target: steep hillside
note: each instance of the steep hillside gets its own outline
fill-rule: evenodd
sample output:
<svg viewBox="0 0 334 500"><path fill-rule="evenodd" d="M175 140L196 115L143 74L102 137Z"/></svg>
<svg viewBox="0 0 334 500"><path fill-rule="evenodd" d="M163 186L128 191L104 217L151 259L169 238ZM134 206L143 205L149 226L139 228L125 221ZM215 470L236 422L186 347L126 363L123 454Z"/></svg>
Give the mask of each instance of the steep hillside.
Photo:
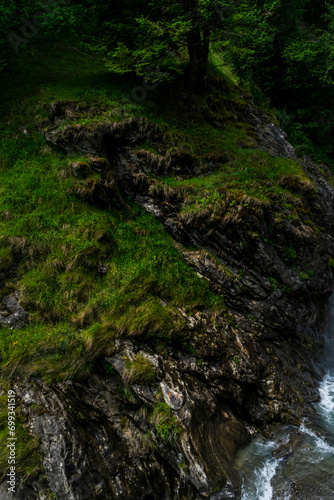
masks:
<svg viewBox="0 0 334 500"><path fill-rule="evenodd" d="M253 105L251 98L224 73L212 75L201 93L189 93L180 82L172 88L161 85L140 102L132 99L138 83L105 74L100 61L59 46L44 58L36 51L18 61L17 75L34 66L17 94L15 71L3 78L0 211L1 217L0 261L1 265L1 397L5 407L1 413L0 498L12 498L7 492L7 390L15 390L17 397L17 498L76 499L237 498L241 480L233 462L237 451L256 432L274 422L299 423L303 418L316 419L311 403L318 399L317 383L322 372L317 360L333 282L334 252L332 172L307 157L299 158L275 119Z"/></svg>

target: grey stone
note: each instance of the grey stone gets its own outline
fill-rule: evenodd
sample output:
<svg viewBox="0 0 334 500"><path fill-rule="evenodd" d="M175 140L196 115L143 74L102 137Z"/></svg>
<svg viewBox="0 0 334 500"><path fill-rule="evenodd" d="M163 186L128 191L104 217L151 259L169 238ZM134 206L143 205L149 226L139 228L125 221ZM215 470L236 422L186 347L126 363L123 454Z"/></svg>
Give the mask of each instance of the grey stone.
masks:
<svg viewBox="0 0 334 500"><path fill-rule="evenodd" d="M22 307L14 295L10 295L3 298L0 307L0 323L8 327L16 329L22 328L25 324L28 318L28 314Z"/></svg>

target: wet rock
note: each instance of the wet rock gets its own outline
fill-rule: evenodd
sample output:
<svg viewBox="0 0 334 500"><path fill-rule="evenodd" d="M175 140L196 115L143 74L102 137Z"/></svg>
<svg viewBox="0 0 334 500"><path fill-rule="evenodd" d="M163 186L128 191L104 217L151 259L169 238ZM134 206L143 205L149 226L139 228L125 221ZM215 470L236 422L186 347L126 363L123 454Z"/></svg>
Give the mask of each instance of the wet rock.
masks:
<svg viewBox="0 0 334 500"><path fill-rule="evenodd" d="M292 145L287 140L287 135L277 124L272 122L264 112L254 106L249 96L244 95L244 97L246 104L236 110L239 120L251 124L253 128L255 139L258 145L274 156L290 158L297 161L298 157Z"/></svg>
<svg viewBox="0 0 334 500"><path fill-rule="evenodd" d="M10 295L3 298L0 307L0 323L8 327L16 329L22 328L25 324L28 318L28 314L22 307L19 303L17 299L14 295Z"/></svg>
<svg viewBox="0 0 334 500"><path fill-rule="evenodd" d="M177 392L169 387L169 386L163 383L161 383L161 385L162 393L167 404L174 410L178 410L182 407L184 403L184 399L182 395Z"/></svg>
<svg viewBox="0 0 334 500"><path fill-rule="evenodd" d="M210 500L228 500L228 499L232 500L236 500L237 498L237 491L234 489L232 485L228 485L219 492L215 494L210 497Z"/></svg>
<svg viewBox="0 0 334 500"><path fill-rule="evenodd" d="M282 458L286 458L290 455L292 454L292 450L289 444L287 443L288 444L283 444L274 450L272 454L273 454L274 458L278 460Z"/></svg>
<svg viewBox="0 0 334 500"><path fill-rule="evenodd" d="M32 429L36 435L38 435L41 441L41 453L43 457L43 464L48 480L50 487L60 500L66 500L64 499L74 500L74 496L71 490L70 483L65 472L66 446L64 436L55 415L44 414L40 416L36 416L33 422Z"/></svg>
<svg viewBox="0 0 334 500"><path fill-rule="evenodd" d="M48 484L57 498L81 500L89 495L108 499L119 498L126 500L130 498L147 499L149 494L176 498L177 490L186 498L208 498L210 490L217 491L219 483L225 483L226 473L232 474L234 483L237 479L230 462L238 447L238 443L248 439L248 433L243 430L242 424L232 417L225 418L203 384L192 378L184 378L175 372L171 377L183 384L187 399L187 406L176 410L181 425L188 426L188 432L173 448L163 442L157 442L153 432L148 441L148 432L152 430L152 426L143 409L148 404L154 407L156 391L149 396L147 390L136 387L137 400L131 400L120 390L118 377L94 376L82 383L70 382L48 386L38 382L22 387L15 385L16 394L26 403L22 408L27 413L30 431L40 438L40 449ZM187 482L181 482L174 476L180 462L186 463L189 473ZM203 411L209 416L209 427L203 419ZM36 406L44 409L43 415L36 412ZM166 375L169 380L173 372L169 369ZM218 498L234 498L223 496Z"/></svg>

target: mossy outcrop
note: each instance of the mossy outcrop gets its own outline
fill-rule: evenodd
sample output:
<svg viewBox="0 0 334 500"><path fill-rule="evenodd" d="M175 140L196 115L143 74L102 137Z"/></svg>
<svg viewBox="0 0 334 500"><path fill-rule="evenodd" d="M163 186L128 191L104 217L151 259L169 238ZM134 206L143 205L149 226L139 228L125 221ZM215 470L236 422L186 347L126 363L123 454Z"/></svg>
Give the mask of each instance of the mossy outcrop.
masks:
<svg viewBox="0 0 334 500"><path fill-rule="evenodd" d="M225 306L216 311L199 308L193 315L182 308L173 307L169 310L178 331L173 338L167 335L162 348L154 344L149 330L128 340L125 328L118 327L120 333L107 352L99 351L93 374L84 378L46 385L41 379L15 385L22 412L27 415L32 434L39 436L45 479L23 484L16 498L32 499L47 495L49 487L59 499L202 499L238 498L240 478L234 467L234 459L239 448L249 440L256 427L276 422L297 424L305 417L316 418L312 405L318 398L317 385L323 369L316 359L327 317L329 296L333 287L332 257L334 253L334 194L325 169L321 170L310 158L299 159L282 130L248 100L228 111L246 125L253 148L244 170L264 167L274 159L291 161L291 171L250 181L249 177L225 184L210 184L211 178L223 164L228 169L233 168L233 155L200 155L192 148L173 149L168 130L144 120L131 119L123 122L80 124L70 122L80 117L80 107L74 102L62 102L53 106L45 136L48 144L70 155L68 168L62 175L74 178L70 193L89 203L107 209L117 208L131 212L130 203L134 202L156 217L171 236L185 260L224 302ZM100 318L97 304L82 320L83 327ZM92 260L99 262L101 275L104 263L103 253ZM168 298L158 297L161 305L169 309ZM190 184L195 176L201 181L200 186ZM85 256L84 266L89 265L89 251ZM148 141L157 151L144 148Z"/></svg>

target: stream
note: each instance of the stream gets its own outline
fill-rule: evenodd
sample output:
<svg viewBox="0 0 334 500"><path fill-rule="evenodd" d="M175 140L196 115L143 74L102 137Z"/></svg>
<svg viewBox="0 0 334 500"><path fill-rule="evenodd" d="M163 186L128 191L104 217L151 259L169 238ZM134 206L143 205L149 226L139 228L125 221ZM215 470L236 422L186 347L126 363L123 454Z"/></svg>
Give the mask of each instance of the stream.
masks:
<svg viewBox="0 0 334 500"><path fill-rule="evenodd" d="M334 308L333 306L327 334L324 361L327 371L319 387L320 400L315 406L320 417L320 427L325 437L321 437L308 427L306 422L301 424L300 428L278 425L269 438L257 437L243 450L238 454L237 465L243 476L242 500L334 500L334 494ZM293 443L293 454L277 459L273 455L274 451L289 441Z"/></svg>

